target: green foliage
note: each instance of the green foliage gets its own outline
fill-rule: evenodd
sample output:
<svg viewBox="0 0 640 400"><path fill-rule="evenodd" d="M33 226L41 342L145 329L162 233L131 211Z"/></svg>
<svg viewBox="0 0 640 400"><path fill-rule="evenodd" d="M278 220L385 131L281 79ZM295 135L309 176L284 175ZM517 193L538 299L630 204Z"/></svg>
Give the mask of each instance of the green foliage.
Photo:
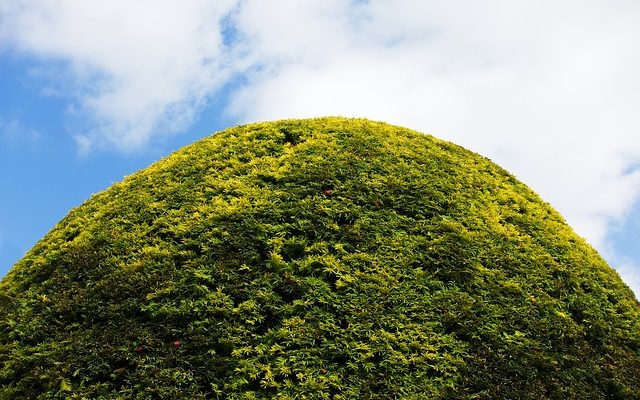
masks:
<svg viewBox="0 0 640 400"><path fill-rule="evenodd" d="M95 196L66 217L18 263L0 284L0 399L14 399L610 399L640 399L640 305L615 272L538 196L492 162L457 146L402 128L358 119L324 118L248 125L226 130L185 148Z"/></svg>

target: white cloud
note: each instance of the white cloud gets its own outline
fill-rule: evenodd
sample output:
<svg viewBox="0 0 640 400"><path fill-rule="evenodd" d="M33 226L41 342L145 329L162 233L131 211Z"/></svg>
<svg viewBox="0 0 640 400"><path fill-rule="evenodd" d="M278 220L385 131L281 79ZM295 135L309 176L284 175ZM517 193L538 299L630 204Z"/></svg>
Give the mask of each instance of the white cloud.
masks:
<svg viewBox="0 0 640 400"><path fill-rule="evenodd" d="M79 132L78 142L85 146L116 146L123 150L135 149L147 142L152 136L184 129L209 95L226 82L235 69L233 63L239 60L224 43L221 25L235 5L235 1L225 0L211 2L203 0L169 1L112 1L64 0L53 2L42 0L3 2L0 11L3 29L0 33L4 45L35 56L67 62L72 82L67 82L67 89L73 91L82 115L90 119L88 132Z"/></svg>
<svg viewBox="0 0 640 400"><path fill-rule="evenodd" d="M124 149L142 145L155 135L183 130L206 101L234 74L244 74L246 85L231 92L230 114L243 121L325 115L363 116L414 128L463 145L485 155L507 168L551 202L580 233L603 252L612 221L622 218L640 194L640 170L629 168L640 161L640 33L640 3L634 0L530 1L519 0L475 2L456 0L446 2L418 0L374 1L325 0L163 1L131 1L23 0L2 3L0 41L31 54L67 61L81 111L95 115L90 130L77 137L78 146L87 151L97 145L114 145ZM231 25L236 41L224 43L223 24Z"/></svg>
<svg viewBox="0 0 640 400"><path fill-rule="evenodd" d="M624 281L636 295L636 298L640 299L640 266L631 260L626 260L623 262L621 262L617 268L618 272Z"/></svg>

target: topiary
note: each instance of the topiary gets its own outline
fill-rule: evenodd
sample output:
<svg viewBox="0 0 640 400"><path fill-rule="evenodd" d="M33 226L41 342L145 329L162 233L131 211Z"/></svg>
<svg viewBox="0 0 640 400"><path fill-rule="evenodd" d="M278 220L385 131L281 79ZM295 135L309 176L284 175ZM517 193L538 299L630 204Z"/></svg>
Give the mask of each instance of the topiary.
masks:
<svg viewBox="0 0 640 400"><path fill-rule="evenodd" d="M490 161L460 147L406 129L359 119L324 118L246 125L227 130L189 146L112 186L72 211L16 265L0 284L0 398L207 399L640 399L640 306L630 290L600 256L568 227L559 214L524 185Z"/></svg>

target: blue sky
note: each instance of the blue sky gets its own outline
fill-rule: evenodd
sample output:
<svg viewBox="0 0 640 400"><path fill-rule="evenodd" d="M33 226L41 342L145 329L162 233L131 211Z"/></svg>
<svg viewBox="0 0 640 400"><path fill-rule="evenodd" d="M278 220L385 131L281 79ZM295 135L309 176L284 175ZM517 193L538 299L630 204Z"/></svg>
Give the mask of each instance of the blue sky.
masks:
<svg viewBox="0 0 640 400"><path fill-rule="evenodd" d="M401 0L394 1L192 0L176 1L18 0L0 3L0 271L0 277L71 209L115 182L192 141L235 124L263 120L330 115L357 116L394 123L448 139L491 158L523 180L562 213L577 232L595 246L636 292L640 293L640 108L640 26L640 4L636 1L435 1Z"/></svg>

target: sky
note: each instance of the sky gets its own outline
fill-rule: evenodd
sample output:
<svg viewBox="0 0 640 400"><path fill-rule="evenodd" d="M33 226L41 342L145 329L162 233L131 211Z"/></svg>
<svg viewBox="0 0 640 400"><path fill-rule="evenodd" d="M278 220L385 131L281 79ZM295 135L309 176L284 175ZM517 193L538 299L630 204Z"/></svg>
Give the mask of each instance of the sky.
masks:
<svg viewBox="0 0 640 400"><path fill-rule="evenodd" d="M633 0L497 1L355 0L111 0L0 0L0 277L74 207L123 178L191 142L237 124L267 120L333 115L368 118L411 128L461 145L494 160L536 191L563 215L569 224L602 254L640 297L640 65L640 2Z"/></svg>

